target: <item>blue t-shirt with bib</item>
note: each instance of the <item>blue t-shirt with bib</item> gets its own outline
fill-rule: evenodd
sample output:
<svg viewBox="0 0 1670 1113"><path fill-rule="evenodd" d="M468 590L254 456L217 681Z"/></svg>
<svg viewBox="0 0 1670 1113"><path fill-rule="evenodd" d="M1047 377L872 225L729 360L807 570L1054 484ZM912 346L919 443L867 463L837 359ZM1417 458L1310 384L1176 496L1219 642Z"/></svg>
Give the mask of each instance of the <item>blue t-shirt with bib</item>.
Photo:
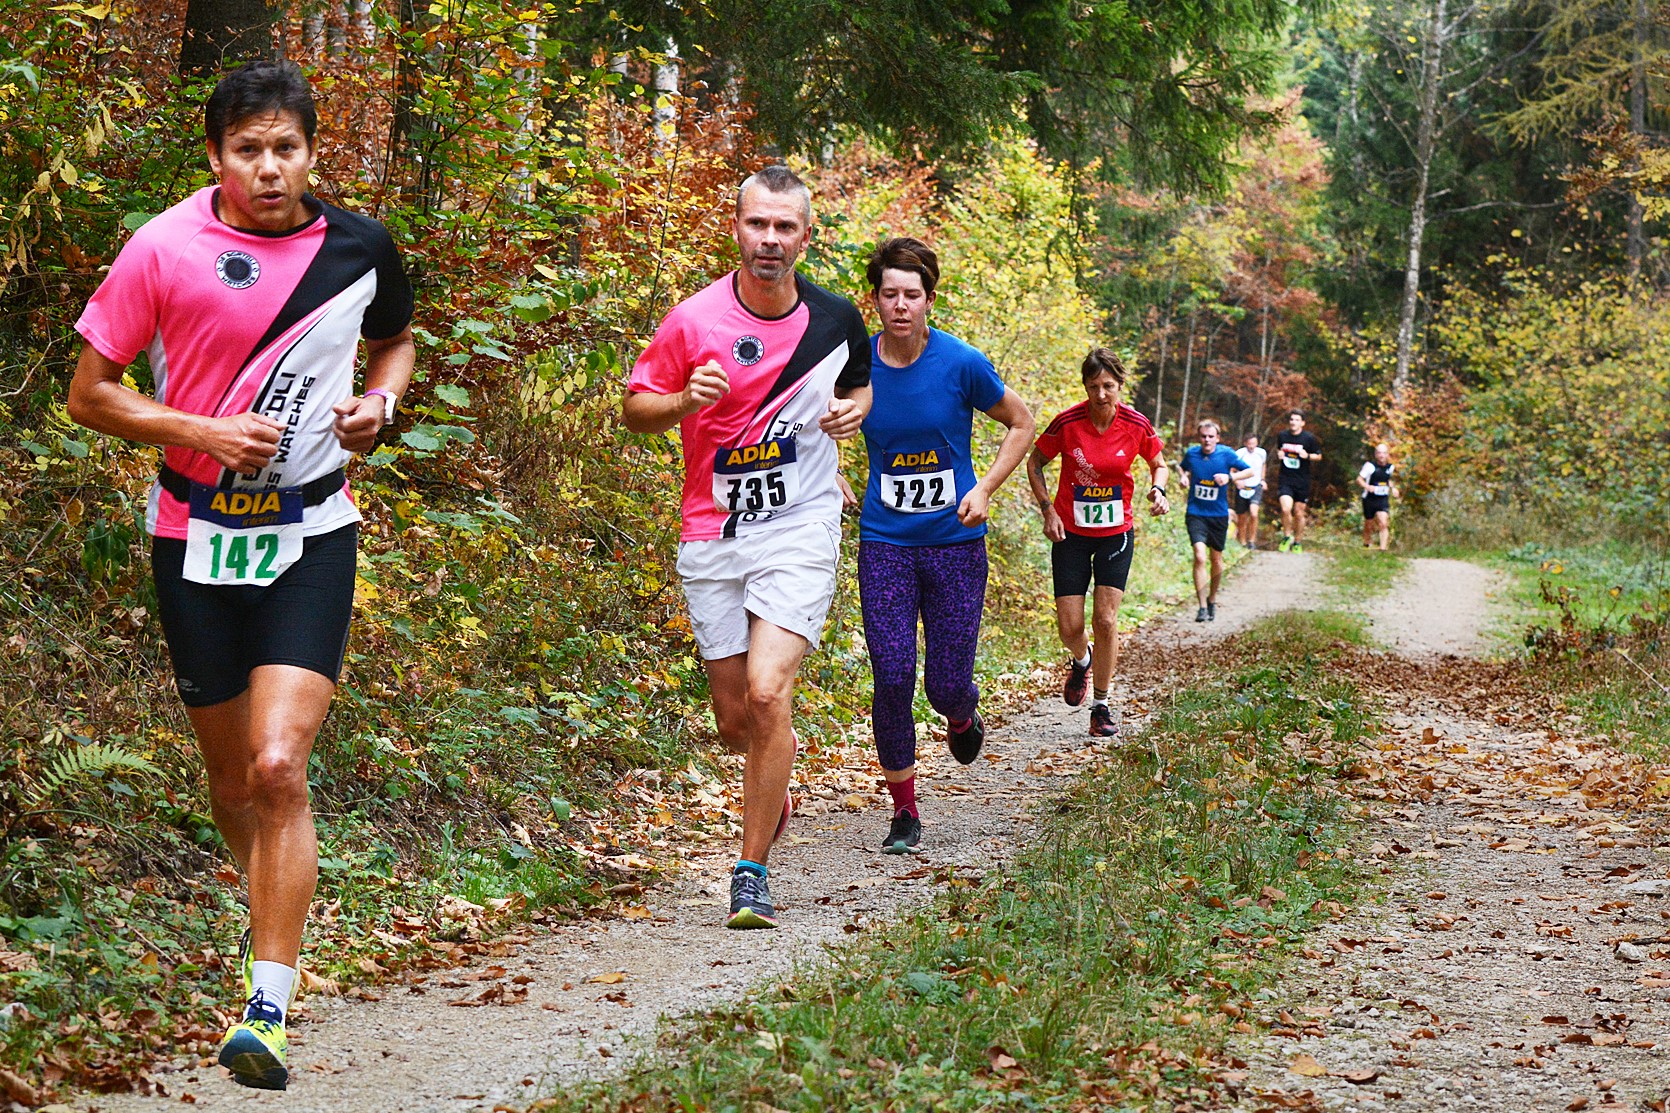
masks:
<svg viewBox="0 0 1670 1113"><path fill-rule="evenodd" d="M1230 513L1229 497L1234 488L1233 483L1219 487L1213 476L1248 469L1249 465L1238 452L1220 443L1210 455L1204 453L1199 445L1192 445L1183 455L1181 467L1189 482L1188 500L1185 514L1203 517L1228 517Z"/></svg>
<svg viewBox="0 0 1670 1113"><path fill-rule="evenodd" d="M860 539L910 547L944 545L975 540L986 534L986 526L964 527L957 518L958 503L977 483L971 456L973 413L990 409L1002 400L1006 389L989 359L977 349L944 332L932 328L922 355L906 368L889 366L878 354L879 337L871 337L873 405L863 424L870 473L861 507Z"/></svg>

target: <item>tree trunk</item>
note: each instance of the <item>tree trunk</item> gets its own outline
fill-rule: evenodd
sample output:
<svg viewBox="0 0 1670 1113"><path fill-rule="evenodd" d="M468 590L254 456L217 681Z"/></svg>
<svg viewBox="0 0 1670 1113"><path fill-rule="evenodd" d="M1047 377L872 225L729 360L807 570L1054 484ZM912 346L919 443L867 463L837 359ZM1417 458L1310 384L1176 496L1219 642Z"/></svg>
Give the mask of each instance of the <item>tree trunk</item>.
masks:
<svg viewBox="0 0 1670 1113"><path fill-rule="evenodd" d="M1646 54L1653 18L1646 0L1633 0L1631 77L1630 82L1630 126L1632 134L1639 143L1645 140L1648 81ZM1643 209L1638 193L1632 186L1628 191L1628 203L1626 249L1628 273L1632 280L1639 277L1645 253L1645 239L1643 225Z"/></svg>
<svg viewBox="0 0 1670 1113"><path fill-rule="evenodd" d="M1183 422L1186 415L1196 337L1197 315L1199 310L1191 310L1189 317L1184 377L1178 412L1177 440L1182 440L1185 436Z"/></svg>
<svg viewBox="0 0 1670 1113"><path fill-rule="evenodd" d="M674 99L678 96L680 88L680 59L678 43L668 38L663 60L655 66L652 81L652 87L656 95L652 115L652 123L656 133L657 145L663 145L675 137L677 125L677 109Z"/></svg>
<svg viewBox="0 0 1670 1113"><path fill-rule="evenodd" d="M416 105L422 86L421 64L414 41L419 19L414 0L394 0L400 28L400 38L397 44L399 55L394 80L394 95L390 124L384 187L393 189L404 207L416 209L425 192L425 164L416 157L415 136L420 122Z"/></svg>
<svg viewBox="0 0 1670 1113"><path fill-rule="evenodd" d="M1156 376L1153 424L1157 430L1160 426L1163 398L1164 373L1167 359L1171 326L1171 306L1168 302L1160 335L1158 368Z"/></svg>
<svg viewBox="0 0 1670 1113"><path fill-rule="evenodd" d="M1422 250L1427 217L1429 182L1437 133L1443 50L1448 30L1445 26L1447 0L1433 0L1422 47L1422 66L1419 116L1414 154L1416 182L1411 201L1404 286L1397 339L1397 360L1392 387L1393 410L1399 407L1408 387L1411 373L1415 318L1418 304Z"/></svg>
<svg viewBox="0 0 1670 1113"><path fill-rule="evenodd" d="M213 76L237 63L277 57L274 40L275 11L266 0L188 0L177 68L182 76Z"/></svg>

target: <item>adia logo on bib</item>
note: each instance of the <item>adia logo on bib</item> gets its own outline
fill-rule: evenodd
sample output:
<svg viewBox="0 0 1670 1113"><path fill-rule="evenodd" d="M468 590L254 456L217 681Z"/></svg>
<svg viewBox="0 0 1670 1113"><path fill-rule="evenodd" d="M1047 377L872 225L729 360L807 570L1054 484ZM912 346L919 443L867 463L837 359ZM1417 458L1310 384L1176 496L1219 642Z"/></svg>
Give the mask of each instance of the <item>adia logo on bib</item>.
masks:
<svg viewBox="0 0 1670 1113"><path fill-rule="evenodd" d="M782 440L772 440L766 442L729 450L722 462L723 467L732 469L752 467L770 467L783 460Z"/></svg>
<svg viewBox="0 0 1670 1113"><path fill-rule="evenodd" d="M223 523L243 528L280 523L286 519L284 502L277 490L248 492L217 490L209 500L207 508L212 518L217 518Z"/></svg>
<svg viewBox="0 0 1670 1113"><path fill-rule="evenodd" d="M237 250L228 250L218 257L215 266L217 276L223 284L234 289L246 289L258 280L260 273L260 264L254 257L245 252Z"/></svg>
<svg viewBox="0 0 1670 1113"><path fill-rule="evenodd" d="M737 363L743 366L750 366L760 361L764 353L763 341L759 338L751 335L745 335L736 340L733 346L733 357Z"/></svg>
<svg viewBox="0 0 1670 1113"><path fill-rule="evenodd" d="M891 462L890 469L895 470L902 468L908 468L930 466L939 466L939 456L937 451L931 450L925 452L897 453Z"/></svg>

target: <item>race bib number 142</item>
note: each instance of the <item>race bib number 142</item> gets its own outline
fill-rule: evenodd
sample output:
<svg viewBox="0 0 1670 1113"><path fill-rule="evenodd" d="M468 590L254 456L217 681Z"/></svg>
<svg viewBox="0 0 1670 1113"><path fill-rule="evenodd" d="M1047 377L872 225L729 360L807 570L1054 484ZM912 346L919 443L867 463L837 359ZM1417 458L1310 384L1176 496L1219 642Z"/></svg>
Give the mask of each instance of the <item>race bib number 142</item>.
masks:
<svg viewBox="0 0 1670 1113"><path fill-rule="evenodd" d="M253 490L223 489L192 483L190 495L187 545L182 575L188 581L209 585L263 586L275 580L303 554L303 499L300 487Z"/></svg>

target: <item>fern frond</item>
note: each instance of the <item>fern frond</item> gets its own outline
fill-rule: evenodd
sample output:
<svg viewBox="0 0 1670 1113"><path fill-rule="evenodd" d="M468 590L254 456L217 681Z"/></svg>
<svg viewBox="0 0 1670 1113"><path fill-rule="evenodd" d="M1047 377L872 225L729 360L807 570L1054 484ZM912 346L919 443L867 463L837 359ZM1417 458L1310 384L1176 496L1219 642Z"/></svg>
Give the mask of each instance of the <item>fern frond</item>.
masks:
<svg viewBox="0 0 1670 1113"><path fill-rule="evenodd" d="M63 788L78 781L88 781L104 773L119 770L148 775L156 775L161 771L150 760L108 744L85 743L66 750L56 758L41 779L24 810L34 810L41 807Z"/></svg>

